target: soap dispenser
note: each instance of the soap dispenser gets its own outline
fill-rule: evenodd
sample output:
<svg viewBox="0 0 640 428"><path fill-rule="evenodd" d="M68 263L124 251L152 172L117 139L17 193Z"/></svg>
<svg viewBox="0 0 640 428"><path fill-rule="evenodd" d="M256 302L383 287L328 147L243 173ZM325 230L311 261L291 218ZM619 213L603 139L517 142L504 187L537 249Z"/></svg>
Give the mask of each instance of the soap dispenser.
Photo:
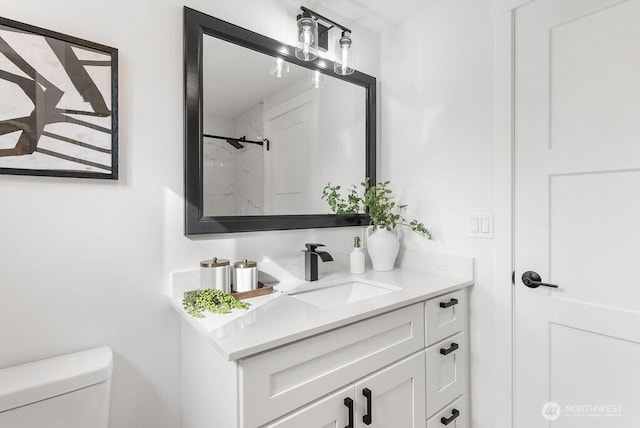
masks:
<svg viewBox="0 0 640 428"><path fill-rule="evenodd" d="M354 239L354 247L350 255L350 273L355 274L360 274L365 272L365 257L363 249L361 247L361 239L357 235Z"/></svg>

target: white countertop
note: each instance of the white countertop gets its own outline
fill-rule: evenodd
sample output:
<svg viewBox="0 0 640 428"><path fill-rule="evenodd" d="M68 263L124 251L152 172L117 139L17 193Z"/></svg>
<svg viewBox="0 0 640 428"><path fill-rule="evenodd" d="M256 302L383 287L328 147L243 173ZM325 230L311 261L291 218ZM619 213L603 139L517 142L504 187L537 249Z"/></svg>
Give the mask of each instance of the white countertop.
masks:
<svg viewBox="0 0 640 428"><path fill-rule="evenodd" d="M205 337L227 360L236 360L355 322L462 288L472 285L472 279L418 271L404 268L397 268L389 272L378 272L370 270L363 274L353 275L337 272L330 273L313 283L302 281L291 275L287 275L271 294L246 300L252 306L247 310L235 310L229 314L206 314L204 318L194 318L182 308L182 298L172 298L172 304L185 320ZM328 309L322 309L292 297L289 293L302 288L317 287L347 280L351 280L382 284L398 289L386 294ZM276 268L270 271L276 278L281 279L283 271ZM269 266L262 265L269 272Z"/></svg>

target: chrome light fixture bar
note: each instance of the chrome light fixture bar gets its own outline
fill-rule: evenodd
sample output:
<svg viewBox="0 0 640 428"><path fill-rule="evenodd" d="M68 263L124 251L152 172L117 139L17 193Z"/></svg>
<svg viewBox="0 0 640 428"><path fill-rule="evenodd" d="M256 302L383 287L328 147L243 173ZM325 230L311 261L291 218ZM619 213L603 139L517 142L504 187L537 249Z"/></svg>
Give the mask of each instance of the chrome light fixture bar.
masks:
<svg viewBox="0 0 640 428"><path fill-rule="evenodd" d="M303 6L300 7L301 12L297 17L297 40L295 52L296 57L305 61L312 61L316 59L318 55L318 49L328 50L328 33L332 28L337 27L342 30L341 36L336 41L334 67L334 73L342 75L351 75L354 71L354 52L351 34L351 30L338 23L323 16ZM322 24L328 24L328 26Z"/></svg>

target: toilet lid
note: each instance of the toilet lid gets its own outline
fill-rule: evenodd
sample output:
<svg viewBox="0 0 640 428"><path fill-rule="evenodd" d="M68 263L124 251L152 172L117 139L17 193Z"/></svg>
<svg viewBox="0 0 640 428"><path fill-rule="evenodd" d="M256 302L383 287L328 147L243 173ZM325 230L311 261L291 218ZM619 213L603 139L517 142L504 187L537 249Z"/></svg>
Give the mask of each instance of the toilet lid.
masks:
<svg viewBox="0 0 640 428"><path fill-rule="evenodd" d="M0 412L23 406L103 382L111 377L113 366L113 354L109 347L103 347L15 366L0 370Z"/></svg>

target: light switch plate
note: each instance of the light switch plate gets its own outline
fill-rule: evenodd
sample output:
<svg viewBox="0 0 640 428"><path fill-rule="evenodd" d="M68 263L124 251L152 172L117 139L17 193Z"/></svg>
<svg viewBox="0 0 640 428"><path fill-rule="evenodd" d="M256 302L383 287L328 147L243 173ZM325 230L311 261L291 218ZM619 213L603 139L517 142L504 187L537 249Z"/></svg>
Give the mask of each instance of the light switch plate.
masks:
<svg viewBox="0 0 640 428"><path fill-rule="evenodd" d="M494 237L494 217L493 213L471 213L467 215L468 222L468 237L491 239Z"/></svg>

